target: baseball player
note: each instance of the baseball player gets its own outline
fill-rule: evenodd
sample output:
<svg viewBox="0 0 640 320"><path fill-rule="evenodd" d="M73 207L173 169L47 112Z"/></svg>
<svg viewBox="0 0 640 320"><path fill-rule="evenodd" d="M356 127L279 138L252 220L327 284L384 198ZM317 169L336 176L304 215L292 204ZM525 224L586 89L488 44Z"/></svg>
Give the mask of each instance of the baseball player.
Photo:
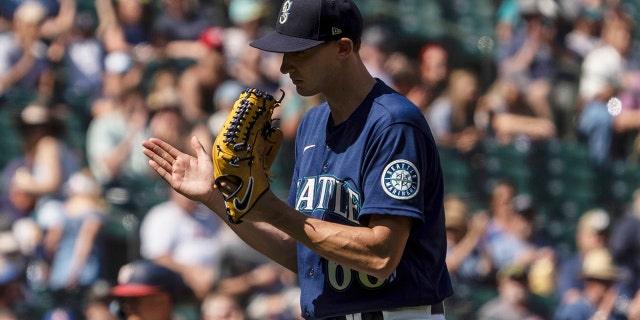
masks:
<svg viewBox="0 0 640 320"><path fill-rule="evenodd" d="M280 201L269 189L260 197L240 224L229 224L242 239L267 256L298 274L301 290L301 308L304 319L444 319L443 300L454 293L445 263L446 243L443 204L443 178L437 149L429 127L418 108L384 83L369 74L358 53L363 23L360 12L352 0L284 0L273 32L255 41L251 45L262 50L283 53L281 72L289 75L301 96L322 94L327 101L307 112L298 129L295 152L295 166L288 204ZM223 193L236 187L230 183L213 188L213 162L196 137L191 140L197 157L190 156L158 139L143 141L144 152L150 159L150 165L175 189L191 198L202 202L226 221Z"/></svg>

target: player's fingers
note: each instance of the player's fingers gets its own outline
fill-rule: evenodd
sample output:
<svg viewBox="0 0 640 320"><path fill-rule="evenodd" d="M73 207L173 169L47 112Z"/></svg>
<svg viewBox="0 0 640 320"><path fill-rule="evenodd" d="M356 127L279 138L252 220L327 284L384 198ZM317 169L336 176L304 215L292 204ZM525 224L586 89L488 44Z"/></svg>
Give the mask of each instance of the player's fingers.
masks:
<svg viewBox="0 0 640 320"><path fill-rule="evenodd" d="M153 160L149 160L149 165L164 179L168 182L170 183L172 178L171 172L166 170Z"/></svg>
<svg viewBox="0 0 640 320"><path fill-rule="evenodd" d="M152 161L158 168L162 168L166 171L171 172L172 166L175 161L175 159L169 155L169 154L162 150L154 147L150 148L146 147L143 149L143 153L150 159L150 165Z"/></svg>
<svg viewBox="0 0 640 320"><path fill-rule="evenodd" d="M210 159L210 157L205 150L203 145L202 144L196 136L191 137L191 144L192 148L196 153L196 155L199 160L204 159Z"/></svg>
<svg viewBox="0 0 640 320"><path fill-rule="evenodd" d="M165 159L170 160L169 158L176 159L183 153L168 143L160 139L156 138L152 138L147 141L147 143L154 146L152 150L165 158ZM145 144L143 141L143 147Z"/></svg>
<svg viewBox="0 0 640 320"><path fill-rule="evenodd" d="M237 192L241 181L235 180L237 181L232 181L229 177L225 177L217 180L217 186L218 188L225 198L231 196Z"/></svg>

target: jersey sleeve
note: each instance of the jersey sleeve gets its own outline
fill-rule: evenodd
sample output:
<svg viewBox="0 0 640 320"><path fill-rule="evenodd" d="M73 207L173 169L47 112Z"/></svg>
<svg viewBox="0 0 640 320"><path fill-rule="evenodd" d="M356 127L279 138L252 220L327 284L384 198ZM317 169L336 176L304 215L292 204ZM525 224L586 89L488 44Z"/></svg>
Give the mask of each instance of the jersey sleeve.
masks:
<svg viewBox="0 0 640 320"><path fill-rule="evenodd" d="M431 135L414 125L405 123L395 123L381 130L379 135L373 139L365 155L363 170L363 186L366 197L363 202L363 206L360 213L360 219L371 214L379 214L408 216L423 222L426 214L433 212L437 215L436 201L430 200L435 198L435 194L438 190L437 185L442 180L435 144Z"/></svg>

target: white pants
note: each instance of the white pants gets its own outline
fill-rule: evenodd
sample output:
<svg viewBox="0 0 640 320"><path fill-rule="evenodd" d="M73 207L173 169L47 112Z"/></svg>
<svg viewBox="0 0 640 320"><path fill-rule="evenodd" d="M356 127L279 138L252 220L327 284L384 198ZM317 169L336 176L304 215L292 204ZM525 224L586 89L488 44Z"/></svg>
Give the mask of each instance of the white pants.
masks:
<svg viewBox="0 0 640 320"><path fill-rule="evenodd" d="M445 320L445 314L439 314L431 315L431 306L420 306L418 307L412 307L396 309L389 311L382 311L384 320ZM346 315L346 320L361 320L361 314L353 314L351 315Z"/></svg>

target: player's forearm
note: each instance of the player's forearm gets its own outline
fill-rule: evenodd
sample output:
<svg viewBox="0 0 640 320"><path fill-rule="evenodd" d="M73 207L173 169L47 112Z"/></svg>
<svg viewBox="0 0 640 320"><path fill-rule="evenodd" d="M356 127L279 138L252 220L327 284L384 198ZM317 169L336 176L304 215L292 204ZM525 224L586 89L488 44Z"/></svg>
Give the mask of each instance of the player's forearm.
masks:
<svg viewBox="0 0 640 320"><path fill-rule="evenodd" d="M373 226L348 226L315 219L298 212L273 196L260 209L270 211L268 222L276 228L284 232L328 260L382 279L387 278L395 269L401 258L408 236L408 232L403 232L411 227L410 218L386 217L384 224L380 223Z"/></svg>

